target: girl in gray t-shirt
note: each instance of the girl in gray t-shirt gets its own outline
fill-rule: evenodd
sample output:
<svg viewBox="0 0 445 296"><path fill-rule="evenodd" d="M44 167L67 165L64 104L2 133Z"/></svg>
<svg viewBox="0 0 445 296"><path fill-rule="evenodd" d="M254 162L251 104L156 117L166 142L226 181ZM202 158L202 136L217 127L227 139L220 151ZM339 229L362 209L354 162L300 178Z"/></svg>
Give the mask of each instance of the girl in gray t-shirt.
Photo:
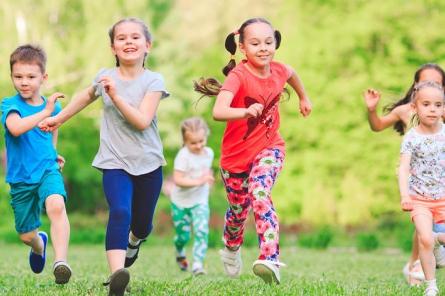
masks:
<svg viewBox="0 0 445 296"><path fill-rule="evenodd" d="M116 68L100 70L96 76L93 84L73 97L72 101L56 116L47 119L40 125L43 130L49 131L56 128L101 96L103 100L103 115L100 131L100 145L92 165L102 171L104 192L109 206L109 217L106 236L106 250L111 276L104 284L109 286L110 295L123 295L129 280L129 273L126 268L132 265L138 256L139 247L152 230L152 220L162 184L162 167L165 163L162 146L158 131L156 113L160 100L168 96L162 76L145 68L144 61L151 47L151 36L146 25L140 20L133 18L119 20L109 31L112 51L116 59Z"/></svg>

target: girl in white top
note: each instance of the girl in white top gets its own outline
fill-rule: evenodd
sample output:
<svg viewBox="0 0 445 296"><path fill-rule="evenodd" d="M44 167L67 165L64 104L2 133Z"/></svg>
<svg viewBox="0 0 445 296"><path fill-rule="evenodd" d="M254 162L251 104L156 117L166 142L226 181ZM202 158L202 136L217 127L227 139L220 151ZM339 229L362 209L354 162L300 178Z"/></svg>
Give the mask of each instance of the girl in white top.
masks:
<svg viewBox="0 0 445 296"><path fill-rule="evenodd" d="M181 125L181 129L184 146L180 150L177 155L174 162L174 167L173 180L175 184L171 193L171 199L172 217L176 234L174 241L176 252L176 260L180 269L184 271L188 269L188 264L185 253L184 248L190 238L191 228L193 224L194 241L193 252L193 264L192 271L194 275L205 274L203 263L207 249L209 226L209 208L208 204L209 188L214 181L213 174L211 168L214 154L211 148L206 146L207 139L209 131L206 123L200 118L195 117L184 120Z"/></svg>

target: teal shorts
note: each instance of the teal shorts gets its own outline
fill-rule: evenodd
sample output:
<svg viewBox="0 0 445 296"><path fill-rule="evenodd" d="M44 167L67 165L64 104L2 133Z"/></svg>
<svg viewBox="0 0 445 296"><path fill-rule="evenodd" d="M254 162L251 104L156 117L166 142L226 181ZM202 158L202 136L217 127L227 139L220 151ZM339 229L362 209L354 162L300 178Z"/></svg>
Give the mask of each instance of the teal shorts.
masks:
<svg viewBox="0 0 445 296"><path fill-rule="evenodd" d="M26 233L36 229L41 226L40 216L45 203L46 198L53 194L57 194L62 196L66 202L67 195L64 186L63 178L60 172L56 170L45 172L40 182L35 184L28 184L23 182L10 184L10 191L11 199L10 203L13 209L15 220L15 225L17 233Z"/></svg>

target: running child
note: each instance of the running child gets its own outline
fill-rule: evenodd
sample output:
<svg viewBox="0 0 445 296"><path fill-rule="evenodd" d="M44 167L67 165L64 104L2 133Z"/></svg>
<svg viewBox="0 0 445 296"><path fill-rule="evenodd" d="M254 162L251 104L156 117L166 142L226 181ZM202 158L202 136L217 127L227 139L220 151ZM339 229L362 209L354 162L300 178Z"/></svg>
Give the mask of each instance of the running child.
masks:
<svg viewBox="0 0 445 296"><path fill-rule="evenodd" d="M175 157L173 179L175 185L172 190L170 197L171 197L172 218L176 234L174 239L174 243L176 250L176 260L181 270L186 271L188 266L184 248L191 236L191 226L193 225L194 240L192 274L197 275L206 274L203 264L207 249L209 226L209 207L208 203L209 187L213 184L214 179L211 167L213 159L213 151L210 147L206 146L209 130L207 125L203 119L197 117L193 117L183 121L181 125L181 130L183 141L183 146Z"/></svg>
<svg viewBox="0 0 445 296"><path fill-rule="evenodd" d="M285 154L285 143L278 131L280 118L278 106L287 82L298 93L301 113L305 118L310 114L312 107L301 81L294 70L288 65L273 61L273 57L281 42L281 34L264 18L253 18L244 22L237 31L229 34L226 39L225 47L233 56L238 48L234 37L239 35L238 45L245 58L236 66L233 57L223 71L227 77L222 87L214 79L202 80L195 84L195 89L205 95L217 95L213 111L214 120L227 121L221 148L221 174L227 193L229 207L226 213L223 240L226 247L220 252L226 273L234 278L241 273L242 266L241 253L245 223L249 210L253 209L259 243L260 255L253 265L253 272L267 283L280 283L279 266L283 265L279 260L279 224L271 196L271 190L282 167Z"/></svg>
<svg viewBox="0 0 445 296"><path fill-rule="evenodd" d="M70 226L65 207L67 195L64 187L63 178L60 172L64 165L65 159L57 154L56 149L58 133L56 128L50 133L42 132L37 126L40 121L49 116L56 114L62 109L57 99L65 96L60 93L55 93L47 98L41 95L41 87L48 77L46 70L46 55L43 49L38 46L28 44L17 47L10 57L11 80L18 94L3 99L1 104L2 118L2 123L5 129L5 138L7 158L6 181L10 186L11 204L13 209L16 229L22 242L31 247L29 255L29 262L31 269L34 273L41 273L45 267L48 236L44 231L38 231L41 224L40 217L43 207L46 211L50 222L50 233L55 255L55 261L53 267L53 272L56 284L67 284L71 276L71 269L67 263L67 256L70 231Z"/></svg>
<svg viewBox="0 0 445 296"><path fill-rule="evenodd" d="M371 129L376 132L381 131L391 126L401 135L404 135L406 128L412 125L411 119L413 114L410 102L414 85L419 82L429 80L433 81L445 87L445 72L438 64L428 63L423 65L415 72L413 82L404 97L394 103L384 107L385 114L380 117L377 113L377 106L380 99L380 95L377 90L370 89L364 94L365 102L367 106L368 114L368 119ZM414 233L412 252L411 257L402 270L409 285L419 285L425 278L420 264L418 252L418 245L416 233ZM440 246L434 250L437 266L440 267L445 267L445 249ZM445 224L434 224L434 231L439 232L445 232Z"/></svg>
<svg viewBox="0 0 445 296"><path fill-rule="evenodd" d="M153 217L162 184L162 167L166 164L159 134L156 112L161 99L168 96L162 75L144 67L145 59L152 47L152 37L146 25L141 20L134 18L126 18L115 23L109 31L112 52L116 59L116 68L99 70L93 84L74 96L72 100L57 116L49 118L40 125L43 130L50 130L59 126L95 100L100 95L103 100L103 115L100 131L100 143L99 150L92 165L102 171L104 192L109 206L109 218L107 227L105 248L111 276L104 284L109 286L109 295L123 295L130 278L127 268L133 264L137 258L141 244L151 232Z"/></svg>
<svg viewBox="0 0 445 296"><path fill-rule="evenodd" d="M416 127L411 128L404 137L401 147L399 174L399 184L401 199L401 206L404 211L410 211L411 218L415 225L418 239L420 260L425 276L426 289L425 296L434 296L439 294L435 278L436 262L433 252L433 247L445 243L445 234L432 232L433 223L443 223L445 219L445 127L443 121L445 96L443 86L432 81L425 81L414 85L411 104L419 123Z"/></svg>

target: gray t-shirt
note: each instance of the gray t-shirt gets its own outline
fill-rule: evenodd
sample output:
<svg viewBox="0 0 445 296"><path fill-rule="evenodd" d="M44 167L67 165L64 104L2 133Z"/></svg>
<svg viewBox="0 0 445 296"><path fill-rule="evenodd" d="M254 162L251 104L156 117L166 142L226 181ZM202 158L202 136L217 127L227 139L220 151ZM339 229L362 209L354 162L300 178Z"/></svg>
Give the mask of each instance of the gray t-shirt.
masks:
<svg viewBox="0 0 445 296"><path fill-rule="evenodd" d="M436 199L445 198L445 124L437 134L420 134L414 128L410 129L404 137L401 147L401 154L411 154L410 168L409 185L410 194L423 196L429 199Z"/></svg>
<svg viewBox="0 0 445 296"><path fill-rule="evenodd" d="M156 115L153 119L150 125L146 129L141 131L133 127L123 116L113 103L105 91L102 85L97 83L102 76L109 76L114 81L117 94L127 101L133 107L138 108L144 97L149 92L162 92L162 99L170 95L165 88L163 77L158 73L145 69L143 73L133 80L122 80L119 76L116 68L100 70L94 79L95 95L103 97L103 117L101 122L100 135L100 146L92 165L99 169L122 169L132 175L142 175L153 171L159 167L166 164L163 154L163 149L158 130Z"/></svg>
<svg viewBox="0 0 445 296"><path fill-rule="evenodd" d="M214 155L213 150L209 147L205 147L203 153L198 155L198 154L191 153L187 147L181 148L176 157L174 163L174 169L185 173L188 178L197 179L202 177L204 173L210 170ZM171 195L171 201L176 205L183 208L189 208L199 204L208 204L209 186L207 183L203 185L185 188L174 185Z"/></svg>

